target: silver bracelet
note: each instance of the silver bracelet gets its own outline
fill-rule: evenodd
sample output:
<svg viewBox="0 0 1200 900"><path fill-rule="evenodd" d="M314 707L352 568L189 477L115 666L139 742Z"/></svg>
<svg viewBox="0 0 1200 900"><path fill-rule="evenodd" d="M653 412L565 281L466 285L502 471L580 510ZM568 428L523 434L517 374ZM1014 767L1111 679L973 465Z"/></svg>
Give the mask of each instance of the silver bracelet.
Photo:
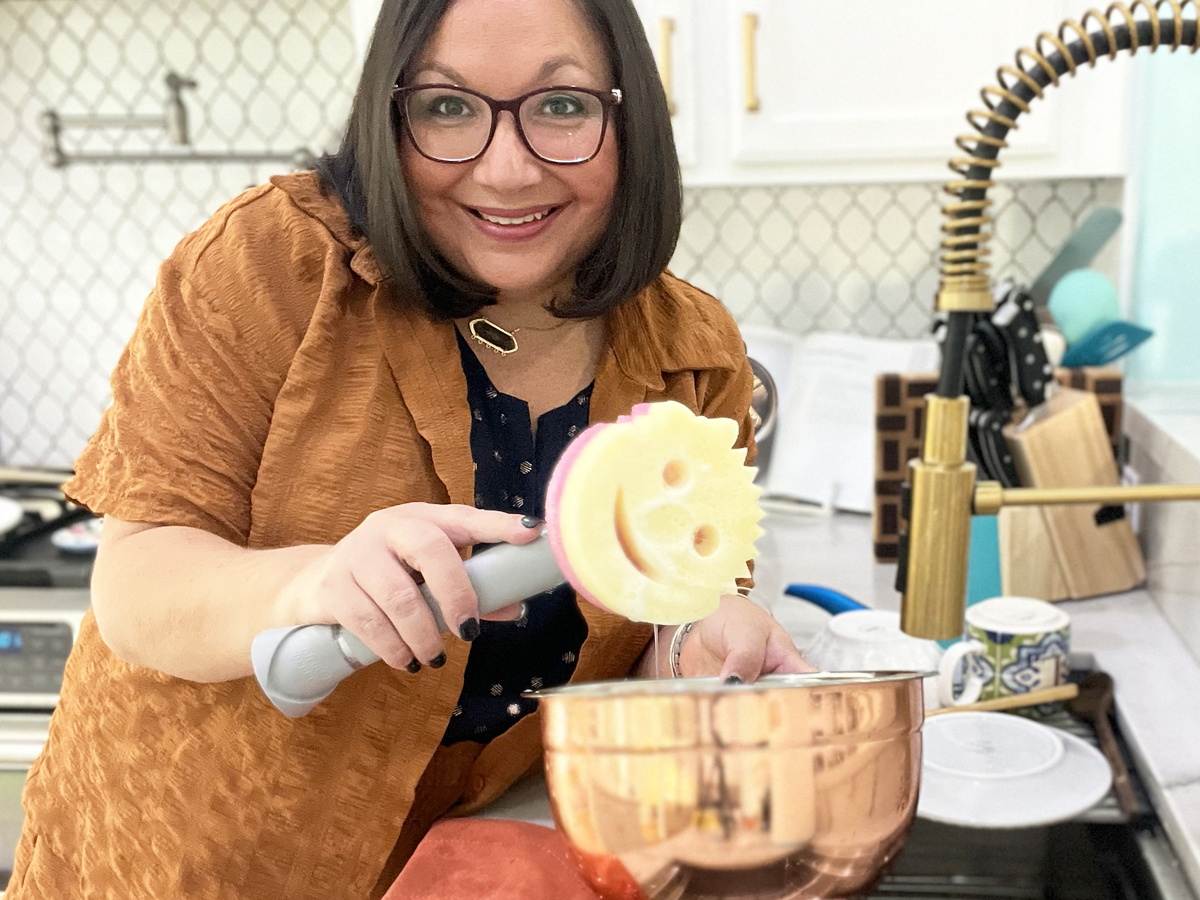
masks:
<svg viewBox="0 0 1200 900"><path fill-rule="evenodd" d="M683 642L694 626L696 622L688 622L678 627L672 639L670 647L670 670L672 678L679 678L683 677L680 668L680 659Z"/></svg>

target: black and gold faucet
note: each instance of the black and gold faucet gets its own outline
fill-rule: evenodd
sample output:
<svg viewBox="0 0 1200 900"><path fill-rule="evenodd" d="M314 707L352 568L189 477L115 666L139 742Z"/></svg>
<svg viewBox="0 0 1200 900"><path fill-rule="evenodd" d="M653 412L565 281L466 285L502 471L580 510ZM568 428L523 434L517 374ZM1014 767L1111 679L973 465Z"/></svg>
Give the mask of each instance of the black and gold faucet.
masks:
<svg viewBox="0 0 1200 900"><path fill-rule="evenodd" d="M1017 120L1050 86L1105 57L1115 61L1121 52L1200 50L1200 0L1138 0L1130 5L1114 1L1104 13L1091 9L1079 20L1066 20L1056 32L1042 32L1033 45L1016 51L1015 64L998 68L997 83L981 90L984 108L966 114L974 133L957 137L956 144L964 153L949 162L957 177L944 188L954 199L943 207L944 217L940 283L935 309L947 315L942 366L936 393L928 396L922 458L911 461L902 512L910 525L901 537L897 585L902 594L901 624L904 631L918 637L943 640L961 636L965 603L971 515L997 514L1002 506L1061 504L1116 504L1139 501L1200 500L1200 485L1163 485L1065 488L1006 488L995 482L976 482L976 466L967 460L969 401L963 394L965 345L975 313L991 313L995 304L987 259L991 201L987 195L1009 132L1018 129Z"/></svg>

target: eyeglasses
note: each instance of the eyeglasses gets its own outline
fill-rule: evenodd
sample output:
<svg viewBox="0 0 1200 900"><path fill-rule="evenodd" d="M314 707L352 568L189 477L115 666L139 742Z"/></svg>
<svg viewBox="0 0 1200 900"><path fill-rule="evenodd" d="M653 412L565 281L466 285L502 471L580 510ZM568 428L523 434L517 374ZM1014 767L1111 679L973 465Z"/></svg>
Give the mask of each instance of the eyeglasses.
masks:
<svg viewBox="0 0 1200 900"><path fill-rule="evenodd" d="M578 164L591 160L600 150L611 109L622 102L621 90L600 91L575 87L543 88L509 100L498 100L468 89L448 84L427 84L393 88L392 96L415 148L424 156L437 162L464 163L481 157L492 141L500 111L512 113L520 139L534 156L546 162L560 164Z"/></svg>

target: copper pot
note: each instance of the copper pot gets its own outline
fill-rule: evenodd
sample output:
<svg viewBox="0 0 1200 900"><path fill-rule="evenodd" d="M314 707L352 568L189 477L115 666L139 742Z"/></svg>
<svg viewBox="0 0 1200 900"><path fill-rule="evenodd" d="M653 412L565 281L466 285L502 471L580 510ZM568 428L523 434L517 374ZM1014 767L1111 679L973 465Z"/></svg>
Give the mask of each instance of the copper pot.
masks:
<svg viewBox="0 0 1200 900"><path fill-rule="evenodd" d="M869 887L902 846L915 815L921 762L922 672L864 672L769 676L752 685L722 685L714 679L615 681L568 686L534 694L541 701L547 782L555 821L575 852L582 869L602 897L627 900L733 897L756 898L824 898L850 896Z"/></svg>

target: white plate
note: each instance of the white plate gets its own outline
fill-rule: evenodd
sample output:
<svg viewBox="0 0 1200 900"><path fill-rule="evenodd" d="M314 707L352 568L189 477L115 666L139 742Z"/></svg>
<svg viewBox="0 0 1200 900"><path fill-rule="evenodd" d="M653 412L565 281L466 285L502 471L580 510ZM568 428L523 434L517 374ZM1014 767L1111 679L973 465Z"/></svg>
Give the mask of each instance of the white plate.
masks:
<svg viewBox="0 0 1200 900"><path fill-rule="evenodd" d="M53 532L50 539L52 544L59 550L67 553L82 554L92 553L97 550L103 522L98 518L88 518Z"/></svg>
<svg viewBox="0 0 1200 900"><path fill-rule="evenodd" d="M2 536L21 522L24 512L19 503L7 497L0 497L0 536Z"/></svg>
<svg viewBox="0 0 1200 900"><path fill-rule="evenodd" d="M1103 799L1111 784L1111 770L1105 757L1087 742L1060 730L1015 715L993 712L959 712L926 720L923 730L922 781L918 806L918 816L947 824L984 828L1019 828L1040 826L1070 820Z"/></svg>

